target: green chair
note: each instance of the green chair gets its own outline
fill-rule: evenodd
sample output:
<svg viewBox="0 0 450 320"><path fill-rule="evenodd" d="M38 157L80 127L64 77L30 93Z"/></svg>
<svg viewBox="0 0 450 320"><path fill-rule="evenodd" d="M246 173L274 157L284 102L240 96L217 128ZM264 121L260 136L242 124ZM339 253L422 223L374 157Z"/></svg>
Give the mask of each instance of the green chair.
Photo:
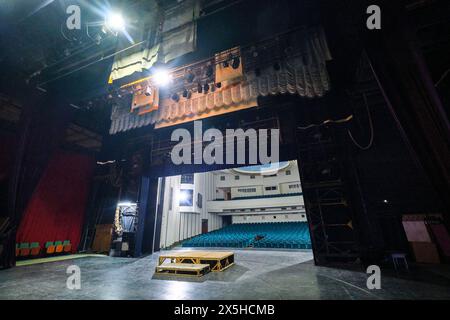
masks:
<svg viewBox="0 0 450 320"><path fill-rule="evenodd" d="M66 253L70 252L72 247L70 241L71 240L65 240L63 243L63 251Z"/></svg>
<svg viewBox="0 0 450 320"><path fill-rule="evenodd" d="M34 242L30 244L31 256L38 256L40 254L41 248L38 242Z"/></svg>
<svg viewBox="0 0 450 320"><path fill-rule="evenodd" d="M63 251L63 247L64 249L62 242L63 241L55 241L55 253L62 253Z"/></svg>
<svg viewBox="0 0 450 320"><path fill-rule="evenodd" d="M48 254L52 254L55 253L55 247L54 242L49 242L51 241L47 242L46 242L45 246L47 255Z"/></svg>
<svg viewBox="0 0 450 320"><path fill-rule="evenodd" d="M21 257L25 257L30 255L30 250L29 243L21 243L19 246L20 251L20 255Z"/></svg>

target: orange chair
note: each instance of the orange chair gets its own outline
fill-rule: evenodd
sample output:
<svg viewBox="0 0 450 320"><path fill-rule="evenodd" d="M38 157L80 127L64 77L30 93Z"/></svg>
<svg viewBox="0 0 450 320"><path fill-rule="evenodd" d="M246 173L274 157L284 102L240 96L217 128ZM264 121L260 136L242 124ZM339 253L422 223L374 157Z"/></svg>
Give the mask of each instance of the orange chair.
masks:
<svg viewBox="0 0 450 320"><path fill-rule="evenodd" d="M55 253L62 253L63 251L64 245L63 247L62 241L55 241Z"/></svg>
<svg viewBox="0 0 450 320"><path fill-rule="evenodd" d="M55 253L55 246L53 242L46 242L45 246L46 250L46 254L51 254Z"/></svg>
<svg viewBox="0 0 450 320"><path fill-rule="evenodd" d="M31 242L30 248L31 252L31 256L38 256L40 254L41 248L38 242L33 242L32 244Z"/></svg>
<svg viewBox="0 0 450 320"><path fill-rule="evenodd" d="M70 252L72 247L70 241L71 240L65 240L63 243L63 251L66 253Z"/></svg>
<svg viewBox="0 0 450 320"><path fill-rule="evenodd" d="M30 255L30 252L29 243L21 243L19 247L20 251L20 256L22 257L26 257Z"/></svg>

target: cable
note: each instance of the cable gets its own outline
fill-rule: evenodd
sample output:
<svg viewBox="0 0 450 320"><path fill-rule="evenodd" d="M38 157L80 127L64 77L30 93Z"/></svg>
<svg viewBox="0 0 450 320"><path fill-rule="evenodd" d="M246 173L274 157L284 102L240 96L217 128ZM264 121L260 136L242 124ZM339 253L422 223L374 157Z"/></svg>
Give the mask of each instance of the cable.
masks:
<svg viewBox="0 0 450 320"><path fill-rule="evenodd" d="M349 121L353 119L353 115L349 115L349 116L343 119L335 120L328 119L319 124L313 124L303 127L296 127L300 130L305 130L309 129L313 127L316 127L332 123L337 124L344 123Z"/></svg>
<svg viewBox="0 0 450 320"><path fill-rule="evenodd" d="M348 129L347 131L349 135L349 136L355 145L362 150L367 150L372 146L374 138L374 131L373 124L367 100L365 93L363 93L363 97L367 112L369 120L370 130L371 137L370 138L368 145L364 147L359 144L354 138L350 130Z"/></svg>
<svg viewBox="0 0 450 320"><path fill-rule="evenodd" d="M434 85L436 86L434 87L438 87L440 84L447 76L450 72L450 68L446 70L439 79Z"/></svg>

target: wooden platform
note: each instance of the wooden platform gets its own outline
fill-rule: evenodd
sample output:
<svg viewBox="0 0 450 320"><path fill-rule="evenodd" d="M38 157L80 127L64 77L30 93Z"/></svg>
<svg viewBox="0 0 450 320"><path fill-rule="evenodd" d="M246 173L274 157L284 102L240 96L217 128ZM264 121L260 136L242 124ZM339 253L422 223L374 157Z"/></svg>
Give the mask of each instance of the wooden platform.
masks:
<svg viewBox="0 0 450 320"><path fill-rule="evenodd" d="M210 271L210 264L201 264L179 263L169 263L167 264L160 265L155 268L155 274L173 275L194 276L200 277L204 275Z"/></svg>
<svg viewBox="0 0 450 320"><path fill-rule="evenodd" d="M210 251L199 251L193 250L191 251L173 251L166 254L160 255L159 260L160 267L167 259L172 263L202 264L209 264L211 271L222 271L230 267L234 264L234 252Z"/></svg>

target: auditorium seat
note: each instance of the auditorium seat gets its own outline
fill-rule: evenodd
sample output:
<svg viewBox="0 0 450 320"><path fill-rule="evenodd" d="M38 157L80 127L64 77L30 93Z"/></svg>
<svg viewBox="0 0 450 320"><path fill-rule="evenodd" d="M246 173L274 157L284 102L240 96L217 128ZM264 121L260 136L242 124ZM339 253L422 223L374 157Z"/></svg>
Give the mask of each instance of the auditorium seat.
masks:
<svg viewBox="0 0 450 320"><path fill-rule="evenodd" d="M45 246L46 250L46 254L54 254L55 252L55 247L54 242L49 242L51 241L47 242L46 242Z"/></svg>
<svg viewBox="0 0 450 320"><path fill-rule="evenodd" d="M233 224L218 230L196 236L187 240L182 243L182 247L228 247L243 248L251 246L258 248L272 248L295 249L311 249L311 243L308 226L306 222L284 222L280 223L261 223Z"/></svg>
<svg viewBox="0 0 450 320"><path fill-rule="evenodd" d="M22 257L26 257L30 255L30 250L29 243L21 243L19 246L20 252L20 256Z"/></svg>
<svg viewBox="0 0 450 320"><path fill-rule="evenodd" d="M65 252L66 253L71 251L72 246L70 242L70 240L64 240L63 245L63 252Z"/></svg>
<svg viewBox="0 0 450 320"><path fill-rule="evenodd" d="M55 253L62 253L63 251L64 246L63 245L62 241L55 241L54 246L55 244Z"/></svg>
<svg viewBox="0 0 450 320"><path fill-rule="evenodd" d="M38 242L32 242L30 246L30 250L31 256L38 256L40 254L41 248Z"/></svg>

